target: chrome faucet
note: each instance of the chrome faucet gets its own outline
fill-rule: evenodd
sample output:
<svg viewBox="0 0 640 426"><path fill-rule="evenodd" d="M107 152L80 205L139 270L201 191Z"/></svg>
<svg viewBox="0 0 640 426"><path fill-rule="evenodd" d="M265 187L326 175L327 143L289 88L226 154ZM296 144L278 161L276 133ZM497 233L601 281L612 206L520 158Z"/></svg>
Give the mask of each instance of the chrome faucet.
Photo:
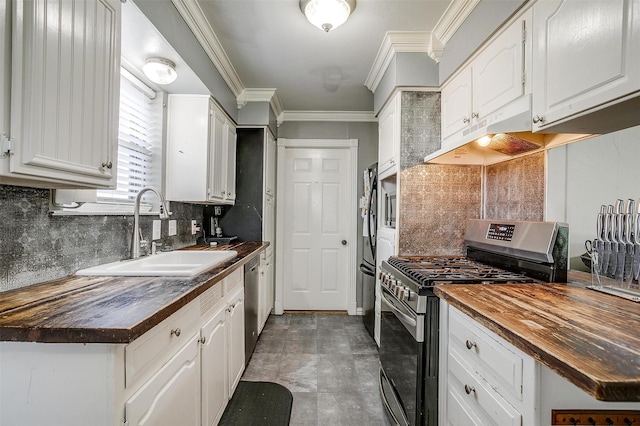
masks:
<svg viewBox="0 0 640 426"><path fill-rule="evenodd" d="M142 195L146 192L150 191L156 194L159 200L159 215L160 219L167 219L171 214L165 200L163 195L157 188L149 186L150 187L145 187L140 190L136 197L134 207L134 221L131 248L131 259L135 259L140 257L140 251L141 233L139 225L140 205Z"/></svg>

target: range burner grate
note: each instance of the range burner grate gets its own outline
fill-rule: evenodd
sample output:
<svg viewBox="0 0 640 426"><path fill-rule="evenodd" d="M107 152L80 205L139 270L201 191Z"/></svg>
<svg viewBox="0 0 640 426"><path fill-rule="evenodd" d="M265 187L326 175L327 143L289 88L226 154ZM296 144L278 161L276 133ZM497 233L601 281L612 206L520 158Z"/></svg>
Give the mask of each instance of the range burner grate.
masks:
<svg viewBox="0 0 640 426"><path fill-rule="evenodd" d="M464 257L390 257L388 263L392 266L422 286L430 286L447 283L460 284L487 283L527 283L534 282L533 279L523 274L508 271L471 260Z"/></svg>

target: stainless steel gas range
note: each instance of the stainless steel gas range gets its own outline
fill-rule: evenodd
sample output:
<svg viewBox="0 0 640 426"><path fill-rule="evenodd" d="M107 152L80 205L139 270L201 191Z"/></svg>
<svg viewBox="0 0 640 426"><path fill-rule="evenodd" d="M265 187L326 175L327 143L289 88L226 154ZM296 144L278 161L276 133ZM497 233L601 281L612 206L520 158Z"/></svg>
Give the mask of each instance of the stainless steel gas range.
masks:
<svg viewBox="0 0 640 426"><path fill-rule="evenodd" d="M437 426L439 300L433 293L433 286L445 284L490 284L511 283L566 282L567 272L568 226L562 223L495 220L469 220L465 232L465 244L466 256L457 257L437 256L409 257L392 257L382 263L380 273L382 309L380 331L380 389L388 412L397 425L425 426Z"/></svg>

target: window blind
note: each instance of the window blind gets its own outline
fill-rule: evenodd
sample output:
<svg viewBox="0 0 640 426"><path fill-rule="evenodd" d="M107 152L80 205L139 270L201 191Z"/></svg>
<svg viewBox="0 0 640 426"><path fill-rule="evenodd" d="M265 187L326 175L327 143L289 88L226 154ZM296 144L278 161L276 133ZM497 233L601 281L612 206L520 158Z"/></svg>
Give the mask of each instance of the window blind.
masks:
<svg viewBox="0 0 640 426"><path fill-rule="evenodd" d="M159 170L153 169L160 167L160 157L162 120L161 101L156 97L154 92L126 70L122 69L120 87L119 131L117 169L117 190L98 190L97 195L97 201L104 203L133 204L137 194L144 186L154 185L154 177L160 174Z"/></svg>

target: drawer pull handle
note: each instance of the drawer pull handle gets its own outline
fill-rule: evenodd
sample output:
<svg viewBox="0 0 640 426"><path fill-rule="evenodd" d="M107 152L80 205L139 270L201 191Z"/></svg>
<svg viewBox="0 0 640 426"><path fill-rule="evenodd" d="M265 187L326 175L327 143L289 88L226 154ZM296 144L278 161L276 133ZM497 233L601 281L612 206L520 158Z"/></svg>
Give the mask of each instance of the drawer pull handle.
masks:
<svg viewBox="0 0 640 426"><path fill-rule="evenodd" d="M467 395L471 394L473 391L475 394L475 388L471 386L465 384L464 389Z"/></svg>
<svg viewBox="0 0 640 426"><path fill-rule="evenodd" d="M477 348L477 346L476 342L472 342L468 340L466 340L466 345L467 349L471 350L471 349L475 347Z"/></svg>
<svg viewBox="0 0 640 426"><path fill-rule="evenodd" d="M177 329L172 329L170 334L173 336L174 334L177 337L179 337L181 333L181 332L180 328L175 328Z"/></svg>
<svg viewBox="0 0 640 426"><path fill-rule="evenodd" d="M201 344L205 344L206 340L206 338L207 337L203 336L199 339L199 341Z"/></svg>

